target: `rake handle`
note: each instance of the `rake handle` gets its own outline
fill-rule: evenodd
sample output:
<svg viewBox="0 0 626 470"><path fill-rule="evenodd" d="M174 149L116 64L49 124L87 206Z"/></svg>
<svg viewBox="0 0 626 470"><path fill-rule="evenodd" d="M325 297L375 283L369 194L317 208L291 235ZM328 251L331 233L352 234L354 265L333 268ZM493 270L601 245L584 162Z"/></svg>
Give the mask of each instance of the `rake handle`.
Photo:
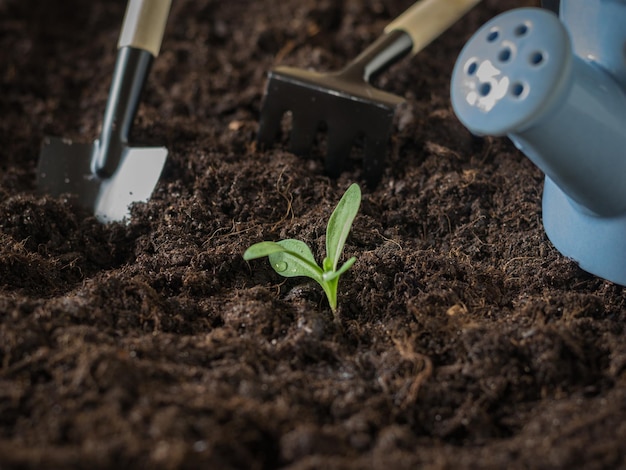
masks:
<svg viewBox="0 0 626 470"><path fill-rule="evenodd" d="M341 73L345 75L371 82L376 76L407 55L415 55L446 30L481 0L422 0L415 3L388 25L381 36L343 69Z"/></svg>
<svg viewBox="0 0 626 470"><path fill-rule="evenodd" d="M411 54L416 54L429 44L463 16L468 11L481 0L422 0L415 3L386 27L384 32L389 33L392 31L401 30L407 33L411 38L413 45Z"/></svg>

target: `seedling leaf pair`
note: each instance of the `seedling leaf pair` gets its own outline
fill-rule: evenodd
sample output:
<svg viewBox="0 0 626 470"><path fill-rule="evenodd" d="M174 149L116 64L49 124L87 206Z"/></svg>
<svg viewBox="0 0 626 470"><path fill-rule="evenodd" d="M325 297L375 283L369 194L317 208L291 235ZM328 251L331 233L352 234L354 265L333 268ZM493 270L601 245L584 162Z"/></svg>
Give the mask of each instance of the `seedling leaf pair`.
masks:
<svg viewBox="0 0 626 470"><path fill-rule="evenodd" d="M359 210L361 199L361 189L355 182L345 192L329 219L326 232L326 256L323 260L321 268L316 262L314 256L308 245L300 240L288 239L277 242L264 241L250 246L245 252L243 256L246 261L267 256L272 267L279 274L286 277L306 276L316 281L323 288L333 312L337 310L337 293L339 277L347 271L356 261L355 257L349 258L338 270L337 267L353 222Z"/></svg>

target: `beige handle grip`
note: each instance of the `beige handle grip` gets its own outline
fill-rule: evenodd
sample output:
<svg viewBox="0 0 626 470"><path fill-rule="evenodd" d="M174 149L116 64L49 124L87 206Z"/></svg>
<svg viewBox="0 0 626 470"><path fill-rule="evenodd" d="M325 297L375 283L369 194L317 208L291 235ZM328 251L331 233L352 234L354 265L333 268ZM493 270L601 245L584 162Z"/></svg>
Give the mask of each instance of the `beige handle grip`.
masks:
<svg viewBox="0 0 626 470"><path fill-rule="evenodd" d="M122 29L118 43L118 48L130 46L148 51L156 58L159 53L167 19L171 3L171 0L129 0L127 6Z"/></svg>
<svg viewBox="0 0 626 470"><path fill-rule="evenodd" d="M385 29L385 34L394 30L401 30L410 35L413 43L412 54L416 54L429 44L445 31L481 0L421 0L414 4L388 25Z"/></svg>

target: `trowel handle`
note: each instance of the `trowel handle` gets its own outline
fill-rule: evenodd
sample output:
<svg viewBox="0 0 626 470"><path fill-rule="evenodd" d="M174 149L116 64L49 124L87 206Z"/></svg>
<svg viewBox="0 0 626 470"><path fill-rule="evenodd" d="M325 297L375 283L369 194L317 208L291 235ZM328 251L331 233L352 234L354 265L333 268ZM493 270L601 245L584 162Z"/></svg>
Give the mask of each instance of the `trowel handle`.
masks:
<svg viewBox="0 0 626 470"><path fill-rule="evenodd" d="M158 56L162 41L165 27L171 4L171 0L130 0L127 5L123 25L118 44L118 48L130 46L139 49L145 50L151 53L154 57Z"/></svg>
<svg viewBox="0 0 626 470"><path fill-rule="evenodd" d="M129 0L118 44L118 53L98 145L98 151L92 160L93 172L104 178L111 177L118 169L124 150L128 145L129 137L138 107L143 88L153 61L158 56L171 3L171 0Z"/></svg>
<svg viewBox="0 0 626 470"><path fill-rule="evenodd" d="M385 34L397 30L405 31L411 38L413 45L411 53L416 54L428 45L445 31L481 0L422 0L417 2L389 24L385 29Z"/></svg>

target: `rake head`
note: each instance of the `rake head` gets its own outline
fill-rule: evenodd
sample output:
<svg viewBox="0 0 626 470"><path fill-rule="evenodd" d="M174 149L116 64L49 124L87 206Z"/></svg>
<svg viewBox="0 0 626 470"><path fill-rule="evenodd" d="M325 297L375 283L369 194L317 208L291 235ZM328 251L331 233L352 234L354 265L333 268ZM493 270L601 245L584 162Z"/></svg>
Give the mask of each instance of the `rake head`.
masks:
<svg viewBox="0 0 626 470"><path fill-rule="evenodd" d="M356 140L363 139L364 178L370 187L375 186L381 178L396 107L405 100L401 97L379 90L363 80L363 76L345 71L325 74L288 67L278 67L269 72L265 96L261 111L258 140L261 145L270 146L280 133L282 117L289 110L292 114L292 127L289 140L289 150L298 155L309 155L320 125L325 124L327 129L327 153L325 157L325 169L333 178L340 174Z"/></svg>
<svg viewBox="0 0 626 470"><path fill-rule="evenodd" d="M383 166L396 108L404 99L371 86L372 79L403 57L416 54L448 28L480 0L419 0L389 24L381 36L339 72L325 74L285 67L277 67L269 73L265 97L261 112L258 140L261 145L270 145L279 133L283 114L287 111L292 111L292 129L289 148L295 154L307 154L312 146L320 123L327 124L327 141L326 170L333 177L340 173L356 139L364 139L364 177L369 186L375 186L381 178Z"/></svg>

